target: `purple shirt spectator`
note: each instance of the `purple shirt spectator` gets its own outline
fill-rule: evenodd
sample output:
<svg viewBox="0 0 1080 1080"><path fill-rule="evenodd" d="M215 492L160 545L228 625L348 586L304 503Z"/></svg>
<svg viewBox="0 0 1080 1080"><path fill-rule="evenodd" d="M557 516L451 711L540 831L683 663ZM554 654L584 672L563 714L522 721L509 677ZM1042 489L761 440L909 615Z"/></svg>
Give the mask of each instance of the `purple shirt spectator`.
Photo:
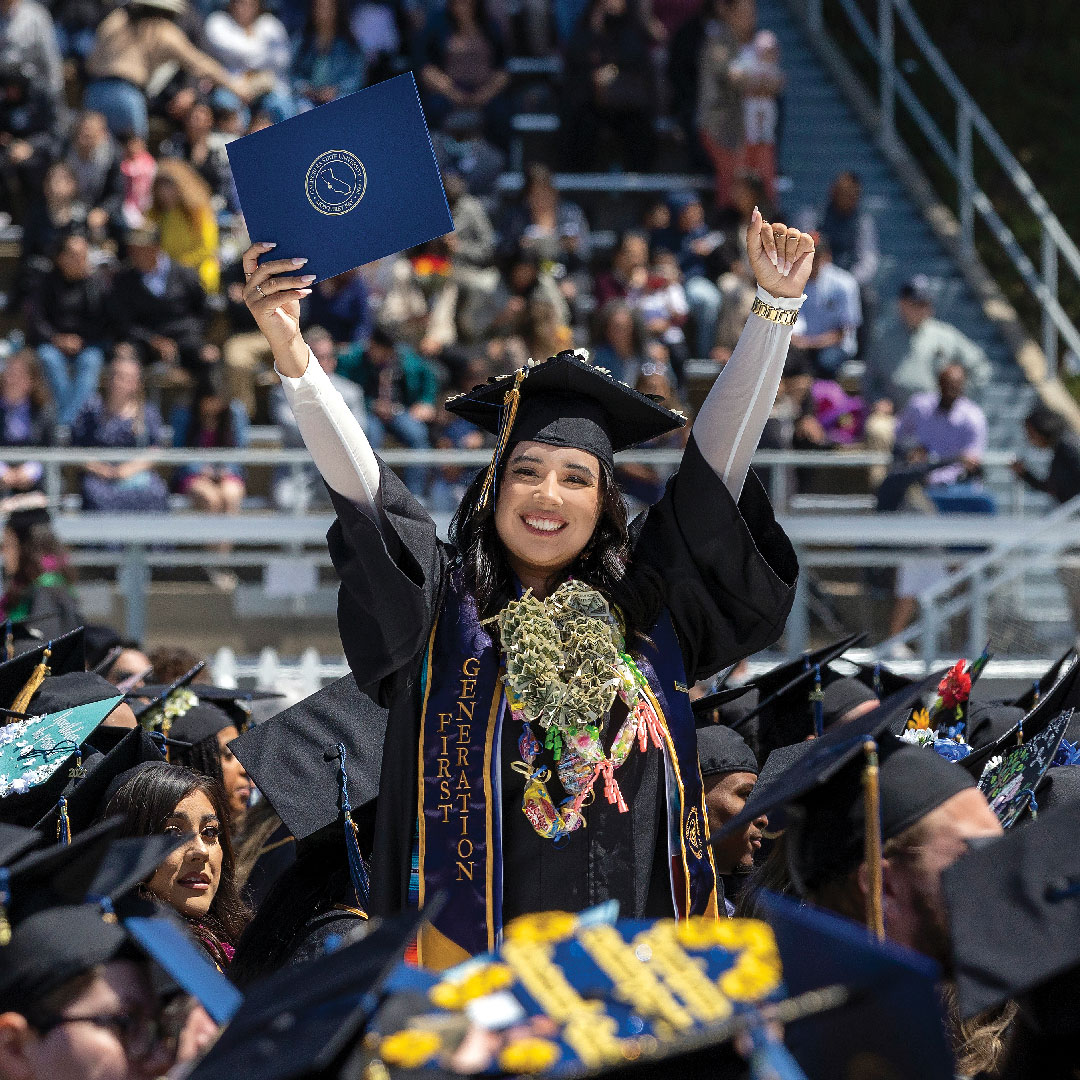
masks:
<svg viewBox="0 0 1080 1080"><path fill-rule="evenodd" d="M962 395L943 408L941 394L926 392L913 395L898 418L896 433L897 445L918 444L933 458L946 459L964 458L980 460L987 448L987 422L983 410L971 400ZM931 484L953 483L966 471L963 462L954 462L933 470L928 474L927 482Z"/></svg>

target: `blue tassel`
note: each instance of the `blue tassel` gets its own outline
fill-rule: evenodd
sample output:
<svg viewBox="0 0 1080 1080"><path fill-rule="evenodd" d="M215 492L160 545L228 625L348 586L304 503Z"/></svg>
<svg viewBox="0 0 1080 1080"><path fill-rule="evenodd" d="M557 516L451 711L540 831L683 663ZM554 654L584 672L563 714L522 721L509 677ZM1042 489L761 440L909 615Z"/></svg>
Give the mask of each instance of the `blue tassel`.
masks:
<svg viewBox="0 0 1080 1080"><path fill-rule="evenodd" d="M884 697L882 690L881 673L881 661L876 661L874 667L872 681L875 694L880 698Z"/></svg>
<svg viewBox="0 0 1080 1080"><path fill-rule="evenodd" d="M766 1027L758 1025L750 1029L752 1048L750 1063L750 1080L807 1080L806 1075L784 1044L770 1034Z"/></svg>
<svg viewBox="0 0 1080 1080"><path fill-rule="evenodd" d="M1063 738L1052 762L1052 766L1073 766L1080 765L1080 744L1073 743Z"/></svg>
<svg viewBox="0 0 1080 1080"><path fill-rule="evenodd" d="M356 827L351 815L351 807L347 790L348 780L345 764L346 760L346 750L343 743L339 743L337 747L339 759L339 780L344 818L345 841L350 875L358 907L366 913L369 905L369 881L367 871L359 847Z"/></svg>
<svg viewBox="0 0 1080 1080"><path fill-rule="evenodd" d="M819 739L824 733L824 714L823 703L824 693L822 688L820 664L814 664L815 682L811 697L813 704L814 732Z"/></svg>
<svg viewBox="0 0 1080 1080"><path fill-rule="evenodd" d="M1037 820L1038 806L1033 788L1030 792L1029 808L1031 815L1033 821Z"/></svg>
<svg viewBox="0 0 1080 1080"><path fill-rule="evenodd" d="M10 879L10 874L7 867L0 866L0 947L5 946L11 942L11 926L7 913L7 909L11 902Z"/></svg>
<svg viewBox="0 0 1080 1080"><path fill-rule="evenodd" d="M61 796L59 803L58 843L64 845L70 844L71 840L70 823L67 808L67 797Z"/></svg>

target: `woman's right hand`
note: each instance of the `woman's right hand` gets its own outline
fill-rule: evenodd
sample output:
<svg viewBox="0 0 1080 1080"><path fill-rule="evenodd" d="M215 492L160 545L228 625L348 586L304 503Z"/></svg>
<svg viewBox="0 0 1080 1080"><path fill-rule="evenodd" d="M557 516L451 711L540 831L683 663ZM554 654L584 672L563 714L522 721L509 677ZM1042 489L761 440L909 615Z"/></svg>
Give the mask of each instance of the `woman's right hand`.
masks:
<svg viewBox="0 0 1080 1080"><path fill-rule="evenodd" d="M271 347L279 371L292 377L299 377L306 368L307 352L300 331L300 300L310 294L314 275L293 276L308 260L301 258L272 260L261 264L257 261L276 245L269 243L256 243L247 249L242 258L245 277L244 296L245 303ZM297 371L288 370L297 364L301 365Z"/></svg>

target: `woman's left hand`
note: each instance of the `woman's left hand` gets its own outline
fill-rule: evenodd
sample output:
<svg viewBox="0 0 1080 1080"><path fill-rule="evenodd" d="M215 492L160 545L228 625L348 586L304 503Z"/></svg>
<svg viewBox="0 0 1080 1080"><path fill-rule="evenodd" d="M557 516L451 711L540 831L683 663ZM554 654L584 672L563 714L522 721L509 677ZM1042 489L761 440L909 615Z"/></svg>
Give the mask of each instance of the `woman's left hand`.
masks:
<svg viewBox="0 0 1080 1080"><path fill-rule="evenodd" d="M765 223L755 207L747 233L747 250L750 263L759 286L774 297L798 298L802 295L813 265L814 241L810 235L778 223Z"/></svg>

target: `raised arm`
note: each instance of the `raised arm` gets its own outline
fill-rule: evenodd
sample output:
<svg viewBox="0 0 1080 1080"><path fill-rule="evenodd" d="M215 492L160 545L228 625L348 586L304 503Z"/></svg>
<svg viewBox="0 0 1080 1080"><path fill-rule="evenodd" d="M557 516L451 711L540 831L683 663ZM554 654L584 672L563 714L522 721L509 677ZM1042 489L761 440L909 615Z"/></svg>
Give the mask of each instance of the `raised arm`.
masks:
<svg viewBox="0 0 1080 1080"><path fill-rule="evenodd" d="M296 418L299 431L322 477L330 487L378 521L380 466L361 426L311 352L300 331L300 300L309 293L313 275L298 275L306 259L278 259L260 264L258 260L272 250L274 244L254 244L243 256L245 279L244 297L248 307L270 345L286 398Z"/></svg>
<svg viewBox="0 0 1080 1080"><path fill-rule="evenodd" d="M793 228L764 222L756 208L747 231L748 256L758 284L755 308L761 313L752 313L729 360L711 388L694 421L693 435L703 457L721 478L734 499L739 500L752 457L774 403L794 326L786 321L790 312L797 312L805 298L802 293L812 268L814 249L812 237Z"/></svg>

